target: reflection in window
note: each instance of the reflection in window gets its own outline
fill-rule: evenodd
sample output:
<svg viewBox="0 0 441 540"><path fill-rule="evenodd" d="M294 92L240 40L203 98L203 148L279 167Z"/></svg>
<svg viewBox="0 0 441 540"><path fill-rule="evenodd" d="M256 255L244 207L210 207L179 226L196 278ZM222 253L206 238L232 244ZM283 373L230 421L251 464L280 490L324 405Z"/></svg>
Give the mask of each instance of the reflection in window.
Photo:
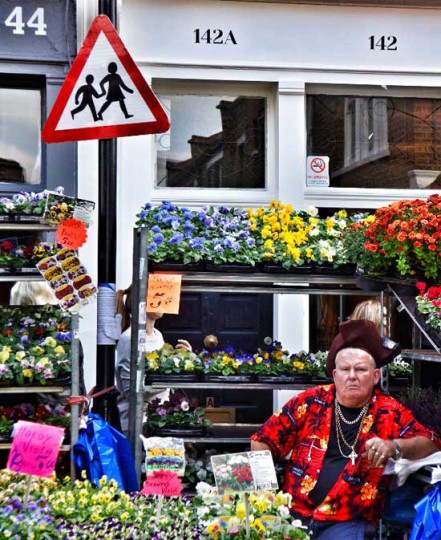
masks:
<svg viewBox="0 0 441 540"><path fill-rule="evenodd" d="M331 95L309 95L308 100L308 155L325 155L330 157L331 187L383 188L396 189L400 188L439 189L441 170L441 100L433 98L335 96Z"/></svg>
<svg viewBox="0 0 441 540"><path fill-rule="evenodd" d="M265 126L266 102L265 98L247 97L188 95L161 95L160 99L168 113L171 121L170 132L157 136L157 187L247 188L265 188Z"/></svg>
<svg viewBox="0 0 441 540"><path fill-rule="evenodd" d="M41 148L40 141L41 119L41 95L40 90L8 88L0 88L0 182L36 184L41 182Z"/></svg>

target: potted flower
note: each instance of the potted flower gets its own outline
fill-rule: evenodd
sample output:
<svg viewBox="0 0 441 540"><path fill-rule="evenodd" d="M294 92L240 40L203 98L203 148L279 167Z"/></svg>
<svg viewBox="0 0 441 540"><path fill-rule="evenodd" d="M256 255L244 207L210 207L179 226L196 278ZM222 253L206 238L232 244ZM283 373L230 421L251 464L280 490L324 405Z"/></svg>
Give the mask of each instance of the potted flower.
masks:
<svg viewBox="0 0 441 540"><path fill-rule="evenodd" d="M175 391L170 391L170 395L169 399L162 402L157 398L148 403L147 408L148 430L149 434L161 436L173 436L181 434L199 435L204 435L207 428L212 424L205 417L203 409L199 406L196 398L189 399L182 393Z"/></svg>
<svg viewBox="0 0 441 540"><path fill-rule="evenodd" d="M255 493L251 490L248 498L250 509L248 513L249 521L249 533L246 529L246 523L247 509L243 494L233 494L220 496L215 488L204 482L200 482L196 487L197 494L194 498L195 507L199 508L200 525L208 539L239 540L249 539L254 540L269 538L273 540L308 540L309 536L299 520L293 519L290 513L291 499L290 495L281 491L277 493L266 491Z"/></svg>
<svg viewBox="0 0 441 540"><path fill-rule="evenodd" d="M389 276L395 274L400 278L416 279L421 276L427 279L437 279L440 273L441 265L441 258L439 254L439 242L441 231L440 211L441 199L439 194L431 195L427 200L402 200L385 207L378 208L374 215L367 218L362 222L356 225L352 225L344 243L349 255L369 274Z"/></svg>
<svg viewBox="0 0 441 540"><path fill-rule="evenodd" d="M14 246L9 240L5 240L0 243L0 273L11 273L12 268L13 252Z"/></svg>
<svg viewBox="0 0 441 540"><path fill-rule="evenodd" d="M249 209L249 217L251 226L261 258L264 263L270 263L267 269L271 271L284 270L301 267L310 270L310 265L313 255L311 250L307 250L309 241L308 234L312 227L308 221L310 216L305 212L295 212L291 205L285 205L278 201L271 201L269 208L261 207L255 210Z"/></svg>
<svg viewBox="0 0 441 540"><path fill-rule="evenodd" d="M424 282L417 282L416 284L419 294L416 298L417 309L424 317L425 322L429 327L441 332L441 286L429 286Z"/></svg>
<svg viewBox="0 0 441 540"><path fill-rule="evenodd" d="M15 421L13 417L13 408L6 406L0 406L0 442L9 442L11 438L12 431L13 425Z"/></svg>
<svg viewBox="0 0 441 540"><path fill-rule="evenodd" d="M201 231L204 247L203 251L204 259L208 261L206 268L210 270L225 271L251 271L260 258L255 239L251 233L250 221L247 212L239 208L222 206L216 207L206 206L199 212L195 214L197 229Z"/></svg>
<svg viewBox="0 0 441 540"><path fill-rule="evenodd" d="M257 375L257 380L260 382L294 382L294 378L290 377L291 365L291 359L289 351L283 349L282 344L275 339L267 349L259 349L254 355L255 362L254 365L254 371Z"/></svg>
<svg viewBox="0 0 441 540"><path fill-rule="evenodd" d="M141 211L137 216L137 226L148 227L148 237L147 250L149 263L161 263L161 268L175 269L177 263L187 265L200 262L203 258L203 239L199 236L195 226L194 212L186 208L179 207L168 201L163 201L159 207L152 207L151 203L146 203Z"/></svg>
<svg viewBox="0 0 441 540"><path fill-rule="evenodd" d="M13 195L12 198L13 206L12 213L17 221L23 221L40 222L45 209L46 208L47 194L46 190L40 193L26 192L21 192Z"/></svg>
<svg viewBox="0 0 441 540"><path fill-rule="evenodd" d="M176 349L171 345L167 343L159 350L145 353L146 367L145 365L147 382L158 381L179 381L183 382L196 381L203 368L202 360L196 353L182 349Z"/></svg>
<svg viewBox="0 0 441 540"><path fill-rule="evenodd" d="M399 354L392 362L388 364L388 373L390 381L393 385L406 385L409 383L412 376L412 365L404 359L403 360Z"/></svg>
<svg viewBox="0 0 441 540"><path fill-rule="evenodd" d="M227 347L223 349L204 350L200 353L204 363L204 379L208 381L217 382L248 382L254 379L254 364L255 362L253 354L249 353L237 351L232 347Z"/></svg>

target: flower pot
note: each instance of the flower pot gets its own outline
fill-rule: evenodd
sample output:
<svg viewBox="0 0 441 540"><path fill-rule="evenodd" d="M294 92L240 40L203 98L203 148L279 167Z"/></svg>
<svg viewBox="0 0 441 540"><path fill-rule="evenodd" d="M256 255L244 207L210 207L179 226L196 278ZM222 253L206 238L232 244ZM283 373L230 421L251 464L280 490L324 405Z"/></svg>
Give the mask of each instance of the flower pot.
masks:
<svg viewBox="0 0 441 540"><path fill-rule="evenodd" d="M210 272L229 273L252 273L257 271L256 267L249 264L233 263L226 263L218 264L210 262L205 262L205 270Z"/></svg>
<svg viewBox="0 0 441 540"><path fill-rule="evenodd" d="M356 284L359 289L373 292L377 292L384 291L387 287L387 283L384 278L364 276L362 278L361 276L356 278Z"/></svg>
<svg viewBox="0 0 441 540"><path fill-rule="evenodd" d="M170 426L158 427L148 423L148 431L149 435L153 436L168 437L201 437L205 436L207 432L207 428L204 426Z"/></svg>
<svg viewBox="0 0 441 540"><path fill-rule="evenodd" d="M205 270L205 265L203 261L191 263L186 264L181 261L166 261L160 262L148 261L148 271L152 272L157 271L194 272L201 272Z"/></svg>
<svg viewBox="0 0 441 540"><path fill-rule="evenodd" d="M311 383L314 384L318 385L325 384L331 384L333 383L333 379L330 377L322 377L312 376L311 379Z"/></svg>
<svg viewBox="0 0 441 540"><path fill-rule="evenodd" d="M257 381L262 383L275 384L297 384L306 383L311 381L311 377L307 375L298 375L294 376L288 375L271 375L257 374Z"/></svg>
<svg viewBox="0 0 441 540"><path fill-rule="evenodd" d="M390 386L392 386L407 387L411 385L411 378L406 376L393 376L389 375L388 381Z"/></svg>
<svg viewBox="0 0 441 540"><path fill-rule="evenodd" d="M11 264L9 263L4 262L0 262L0 275L3 274L7 274L9 275L13 273L13 269Z"/></svg>
<svg viewBox="0 0 441 540"><path fill-rule="evenodd" d="M204 374L203 379L204 381L209 382L232 383L247 383L255 381L255 375L251 374L233 375L209 374Z"/></svg>
<svg viewBox="0 0 441 540"><path fill-rule="evenodd" d="M356 266L355 264L349 263L335 266L331 263L322 263L316 267L316 272L320 274L341 275L355 275Z"/></svg>
<svg viewBox="0 0 441 540"><path fill-rule="evenodd" d="M15 267L14 270L16 274L20 274L25 275L34 274L39 275L39 271L37 267L34 267L24 266L22 267Z"/></svg>
<svg viewBox="0 0 441 540"><path fill-rule="evenodd" d="M39 224L44 222L42 216L29 214L17 214L15 215L14 216L14 220L15 222L24 223L35 223Z"/></svg>
<svg viewBox="0 0 441 540"><path fill-rule="evenodd" d="M198 382L200 379L200 374L196 372L190 373L166 374L154 372L146 372L145 377L145 383L160 382L171 383Z"/></svg>
<svg viewBox="0 0 441 540"><path fill-rule="evenodd" d="M0 443L10 443L12 440L12 430L4 433L0 433Z"/></svg>
<svg viewBox="0 0 441 540"><path fill-rule="evenodd" d="M265 262L261 264L261 268L262 272L269 273L274 273L279 274L277 273L288 274L309 274L313 272L313 266L309 265L293 266L288 269L284 268L281 264Z"/></svg>

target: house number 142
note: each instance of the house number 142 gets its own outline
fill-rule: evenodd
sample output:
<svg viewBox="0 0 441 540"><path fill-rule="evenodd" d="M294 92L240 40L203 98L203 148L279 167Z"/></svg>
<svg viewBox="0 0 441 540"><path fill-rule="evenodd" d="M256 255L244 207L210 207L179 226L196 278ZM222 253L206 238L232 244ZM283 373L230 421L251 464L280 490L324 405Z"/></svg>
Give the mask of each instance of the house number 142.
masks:
<svg viewBox="0 0 441 540"><path fill-rule="evenodd" d="M232 44L237 45L237 42L233 33L232 30L225 32L220 29L206 29L205 31L198 28L194 30L195 38L195 43L198 44L204 43L209 44Z"/></svg>

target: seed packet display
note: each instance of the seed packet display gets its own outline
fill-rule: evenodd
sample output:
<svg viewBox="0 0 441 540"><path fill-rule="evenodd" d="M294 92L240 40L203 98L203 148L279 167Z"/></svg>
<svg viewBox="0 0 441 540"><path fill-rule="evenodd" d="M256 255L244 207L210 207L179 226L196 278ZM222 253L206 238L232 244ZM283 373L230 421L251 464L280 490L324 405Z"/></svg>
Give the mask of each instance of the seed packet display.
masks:
<svg viewBox="0 0 441 540"><path fill-rule="evenodd" d="M37 265L39 271L52 289L62 308L69 311L76 312L80 309L96 296L97 290L87 270L81 262L76 251L67 248L63 248L54 255L41 260Z"/></svg>
<svg viewBox="0 0 441 540"><path fill-rule="evenodd" d="M278 484L271 452L266 451L255 451L211 456L212 467L217 489L219 494L241 492L247 492L278 489Z"/></svg>
<svg viewBox="0 0 441 540"><path fill-rule="evenodd" d="M147 475L156 470L169 470L175 473L179 476L183 476L185 471L185 449L183 439L171 437L151 437L147 438L140 435L146 453L145 466Z"/></svg>
<svg viewBox="0 0 441 540"><path fill-rule="evenodd" d="M96 204L92 201L85 200L50 192L47 196L46 208L43 215L43 219L50 224L57 225L68 219L74 218L80 220L87 226L91 225L93 212Z"/></svg>

